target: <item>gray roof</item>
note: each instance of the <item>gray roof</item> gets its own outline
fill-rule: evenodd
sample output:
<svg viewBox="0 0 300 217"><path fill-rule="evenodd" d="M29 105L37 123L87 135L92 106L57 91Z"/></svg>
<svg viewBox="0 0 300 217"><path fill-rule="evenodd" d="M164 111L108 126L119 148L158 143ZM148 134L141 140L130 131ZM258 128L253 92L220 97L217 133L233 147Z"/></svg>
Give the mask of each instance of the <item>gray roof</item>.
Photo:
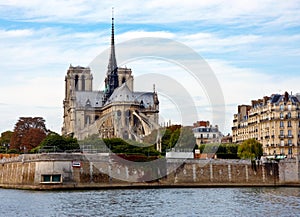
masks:
<svg viewBox="0 0 300 217"><path fill-rule="evenodd" d="M76 94L76 103L77 107L99 107L97 108L102 107L102 105L103 91L77 91Z"/></svg>
<svg viewBox="0 0 300 217"><path fill-rule="evenodd" d="M284 101L285 95L283 94L273 94L272 96L271 94L270 102L276 104L277 104L282 101ZM293 103L298 103L299 101L297 97L293 95L288 95L288 101L291 101Z"/></svg>
<svg viewBox="0 0 300 217"><path fill-rule="evenodd" d="M149 108L150 106L154 106L153 92L132 92L128 87L126 83L124 83L124 84L116 89L107 101L106 104L108 104L114 102L127 102L143 104L145 108Z"/></svg>

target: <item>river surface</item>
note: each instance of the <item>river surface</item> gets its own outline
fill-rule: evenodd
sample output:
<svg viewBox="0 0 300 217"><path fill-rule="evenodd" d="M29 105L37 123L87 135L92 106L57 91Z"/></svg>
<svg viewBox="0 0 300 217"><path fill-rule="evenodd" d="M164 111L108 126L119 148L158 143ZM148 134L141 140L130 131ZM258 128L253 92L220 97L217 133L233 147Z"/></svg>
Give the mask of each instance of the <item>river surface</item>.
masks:
<svg viewBox="0 0 300 217"><path fill-rule="evenodd" d="M60 216L142 216L170 216L174 217L181 216L300 216L300 188L175 188L173 189L152 189L110 190L64 191L31 191L4 189L0 189L0 216L10 217L11 216Z"/></svg>

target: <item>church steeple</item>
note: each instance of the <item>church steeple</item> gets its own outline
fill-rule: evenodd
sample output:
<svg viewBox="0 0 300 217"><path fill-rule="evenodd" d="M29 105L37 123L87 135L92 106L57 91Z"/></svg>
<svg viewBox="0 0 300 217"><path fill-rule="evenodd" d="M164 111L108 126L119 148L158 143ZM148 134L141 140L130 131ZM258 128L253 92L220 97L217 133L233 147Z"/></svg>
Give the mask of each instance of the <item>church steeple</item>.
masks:
<svg viewBox="0 0 300 217"><path fill-rule="evenodd" d="M103 101L104 104L119 85L118 78L118 70L117 63L115 55L115 51L114 34L114 12L112 7L112 17L111 36L111 45L109 61L108 65L107 76L105 80L105 91Z"/></svg>
<svg viewBox="0 0 300 217"><path fill-rule="evenodd" d="M117 64L115 55L115 51L114 34L114 12L112 7L112 19L111 36L111 48L109 61L108 68L108 73L111 73L115 71L116 68L117 70Z"/></svg>

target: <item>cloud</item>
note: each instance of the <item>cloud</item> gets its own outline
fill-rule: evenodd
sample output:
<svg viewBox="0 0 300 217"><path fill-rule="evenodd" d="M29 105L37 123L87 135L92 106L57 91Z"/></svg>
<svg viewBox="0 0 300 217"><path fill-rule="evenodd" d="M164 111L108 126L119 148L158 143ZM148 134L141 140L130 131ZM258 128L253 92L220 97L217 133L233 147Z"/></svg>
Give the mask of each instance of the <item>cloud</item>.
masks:
<svg viewBox="0 0 300 217"><path fill-rule="evenodd" d="M277 1L275 2L270 0L264 1L257 0L247 1L229 0L225 2L221 0L201 1L188 1L174 0L170 2L162 2L158 0L153 0L145 2L134 0L125 2L118 0L110 2L90 0L68 1L60 1L56 0L46 1L37 0L27 1L15 1L9 0L1 3L0 11L7 19L14 20L23 20L41 22L57 22L84 23L106 22L111 12L111 7L115 6L116 15L120 22L129 23L170 23L190 21L203 21L213 23L223 23L232 24L241 23L244 25L254 25L262 23L272 25L284 25L288 26L299 25L299 3L297 0L285 2Z"/></svg>
<svg viewBox="0 0 300 217"><path fill-rule="evenodd" d="M265 95L287 91L297 92L299 77L300 35L298 31L300 17L298 1L279 2L268 1L246 1L230 0L225 2L220 0L206 1L185 1L177 0L164 2L157 0L143 2L135 0L126 2L122 1L105 2L80 0L76 1L41 1L37 0L23 1L8 0L0 2L0 14L3 24L0 20L0 56L1 62L0 77L0 91L5 94L1 95L1 109L0 125L2 129L12 126L16 121L16 117L37 115L46 116L47 121L59 132L62 121L62 102L64 94L64 77L69 64L87 66L95 56L108 47L110 42L110 34L109 25L111 13L111 6L115 6L116 32L116 42L120 43L130 39L144 37L159 37L171 39L184 43L204 57L215 73L223 90L226 106L226 122L224 128L224 132L230 132L232 116L236 111L238 104L248 104L253 99L260 98ZM185 70L177 65L159 60L142 60L126 64L133 69L134 77L153 72L169 76L181 84L193 98L198 111L199 119L212 120L212 110L204 90ZM166 98L161 105L161 114L165 120L174 118L178 111ZM143 86L144 90L152 91L152 85L145 82ZM157 47L158 51L163 50Z"/></svg>

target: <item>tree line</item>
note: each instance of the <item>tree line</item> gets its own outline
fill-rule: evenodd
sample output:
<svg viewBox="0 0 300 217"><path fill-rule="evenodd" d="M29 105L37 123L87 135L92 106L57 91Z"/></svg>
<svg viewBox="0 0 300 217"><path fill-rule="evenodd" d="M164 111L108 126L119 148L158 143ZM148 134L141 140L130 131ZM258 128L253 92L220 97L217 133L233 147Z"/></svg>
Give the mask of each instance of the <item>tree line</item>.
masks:
<svg viewBox="0 0 300 217"><path fill-rule="evenodd" d="M46 128L45 121L42 117L20 117L15 126L13 131L6 131L1 133L0 142L0 153L27 153L50 152L82 151L84 149L94 150L98 152L105 152L110 151L119 154L148 156L164 156L167 151L172 148L177 151L187 150L192 151L199 148L201 153L215 153L218 158L233 159L251 159L260 158L263 153L261 144L254 139L245 140L242 144L203 144L198 147L192 131L192 127L184 127L180 125L173 125L155 130L149 135L143 138L143 142L127 141L118 138L106 139L100 139L97 135L93 135L79 142L76 138L66 136L62 136ZM156 146L161 145L161 152L156 151Z"/></svg>

